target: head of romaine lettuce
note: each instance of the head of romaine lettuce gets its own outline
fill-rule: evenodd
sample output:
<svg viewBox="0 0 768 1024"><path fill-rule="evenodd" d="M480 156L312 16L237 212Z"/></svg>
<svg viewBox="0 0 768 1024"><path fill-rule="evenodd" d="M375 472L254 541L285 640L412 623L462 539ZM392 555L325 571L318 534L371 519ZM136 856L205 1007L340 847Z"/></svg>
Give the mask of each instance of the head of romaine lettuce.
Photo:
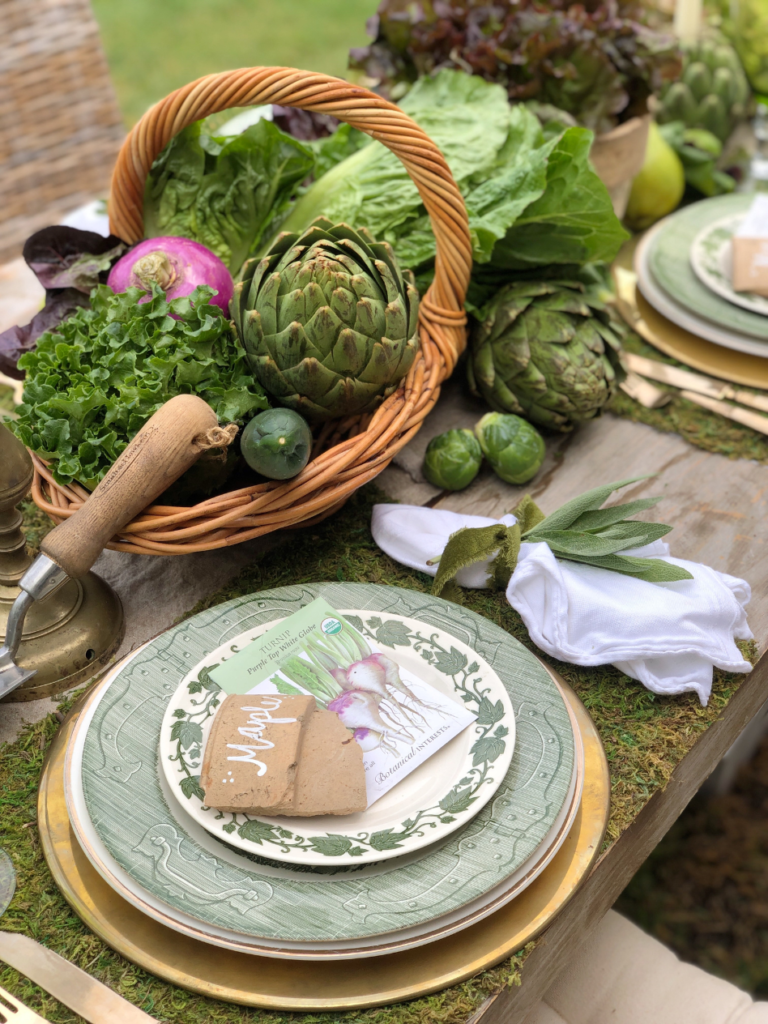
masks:
<svg viewBox="0 0 768 1024"><path fill-rule="evenodd" d="M235 275L254 247L287 208L299 184L312 172L315 160L311 150L267 120L260 120L236 137L220 137L210 134L204 121L194 123L175 136L155 160L146 181L144 201L145 237L173 235L187 237L204 245L216 254Z"/></svg>
<svg viewBox="0 0 768 1024"><path fill-rule="evenodd" d="M27 372L22 404L18 408L18 418L8 424L27 447L53 462L52 469L56 482L65 485L75 481L92 490L145 422L170 398L182 393L199 395L212 407L221 422L244 423L269 404L264 393L250 373L244 354L230 322L220 308L209 303L214 290L200 286L189 296L168 302L157 286L151 300L139 306L140 289L131 289L119 295L101 284L92 292L90 308L81 308L51 331L42 334L35 350L24 355L18 365Z"/></svg>
<svg viewBox="0 0 768 1024"><path fill-rule="evenodd" d="M593 132L572 126L546 138L535 115L521 104L510 105L504 87L449 69L417 81L400 104L441 149L467 205L475 266L496 273L530 270L555 264L579 265L612 259L627 236L616 216L608 193L588 161ZM402 266L413 269L422 286L431 278L436 244L422 199L398 157L381 144L343 124L334 135L311 144L317 157L317 180L298 200L280 226L281 230L302 231L319 215L369 229L375 238L391 243Z"/></svg>

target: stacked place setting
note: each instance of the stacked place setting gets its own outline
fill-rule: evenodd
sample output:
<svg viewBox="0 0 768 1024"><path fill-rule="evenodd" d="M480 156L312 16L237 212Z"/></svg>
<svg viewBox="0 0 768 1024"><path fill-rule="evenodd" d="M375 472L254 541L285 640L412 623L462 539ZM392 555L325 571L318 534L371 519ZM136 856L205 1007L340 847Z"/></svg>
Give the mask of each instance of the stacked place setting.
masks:
<svg viewBox="0 0 768 1024"><path fill-rule="evenodd" d="M680 209L658 223L644 235L635 252L635 268L639 290L650 305L666 319L701 339L730 350L758 357L768 356L768 297L748 291L735 290L732 282L733 260L733 239L749 211L755 197L747 194L733 194L708 199Z"/></svg>
<svg viewBox="0 0 768 1024"><path fill-rule="evenodd" d="M585 773L584 743L571 700L553 675L503 629L466 609L420 593L366 584L324 584L289 587L253 595L204 611L133 652L93 691L78 718L66 756L65 787L68 814L78 843L107 885L144 914L177 933L236 952L297 961L342 960L391 954L446 938L483 920L518 896L550 866L578 818ZM363 751L363 763L389 756L394 771L415 754L416 768L373 801L368 774L368 806L354 813L298 816L213 809L206 804L201 778L211 728L226 697L214 677L261 635L320 597L339 612L331 632L354 633L359 653L331 665L322 642L320 659L332 675L298 673L271 677L272 694L312 694L320 708L335 712ZM387 682L374 701L366 695L364 670L386 666ZM430 756L419 753L450 727L452 738Z"/></svg>

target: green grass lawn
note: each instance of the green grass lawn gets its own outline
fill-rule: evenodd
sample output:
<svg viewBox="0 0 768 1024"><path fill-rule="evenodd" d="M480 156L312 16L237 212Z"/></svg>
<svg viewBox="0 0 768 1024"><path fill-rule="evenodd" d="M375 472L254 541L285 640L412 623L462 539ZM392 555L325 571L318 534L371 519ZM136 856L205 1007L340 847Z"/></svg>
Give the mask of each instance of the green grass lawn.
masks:
<svg viewBox="0 0 768 1024"><path fill-rule="evenodd" d="M127 125L132 125L148 107L170 91L202 75L221 70L253 65L279 65L292 66L345 76L349 47L366 43L365 20L376 11L377 0L92 0L118 97Z"/></svg>

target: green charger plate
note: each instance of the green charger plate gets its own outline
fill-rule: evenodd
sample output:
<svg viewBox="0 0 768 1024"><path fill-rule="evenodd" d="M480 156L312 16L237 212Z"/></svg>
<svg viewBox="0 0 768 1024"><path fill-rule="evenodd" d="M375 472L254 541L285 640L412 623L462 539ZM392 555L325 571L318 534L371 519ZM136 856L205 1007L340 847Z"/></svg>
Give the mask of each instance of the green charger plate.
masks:
<svg viewBox="0 0 768 1024"><path fill-rule="evenodd" d="M698 318L703 318L730 332L736 331L753 338L768 341L768 318L735 305L707 288L697 276L691 266L690 255L692 244L703 228L727 215L746 212L752 203L753 195L735 194L714 198L693 204L672 214L657 227L648 256L648 262L655 282L673 302Z"/></svg>
<svg viewBox="0 0 768 1024"><path fill-rule="evenodd" d="M564 805L572 779L575 751L570 717L559 691L537 659L499 627L471 611L430 596L396 588L362 584L325 584L283 588L238 599L203 612L155 639L116 674L99 703L82 741L82 779L85 802L95 831L115 861L155 898L204 922L251 936L290 941L320 941L361 938L392 932L435 919L479 898L512 874L541 844ZM469 824L420 858L398 866L398 860L386 862L378 874L360 876L353 870L331 876L306 868L292 878L275 877L274 864L256 857L240 866L201 847L176 819L164 797L158 775L159 735L165 707L183 676L210 651L247 630L293 613L320 595L335 607L367 609L374 615L420 621L428 645L430 626L454 637L462 646L478 653L500 677L516 711L517 739L511 766L495 796Z"/></svg>

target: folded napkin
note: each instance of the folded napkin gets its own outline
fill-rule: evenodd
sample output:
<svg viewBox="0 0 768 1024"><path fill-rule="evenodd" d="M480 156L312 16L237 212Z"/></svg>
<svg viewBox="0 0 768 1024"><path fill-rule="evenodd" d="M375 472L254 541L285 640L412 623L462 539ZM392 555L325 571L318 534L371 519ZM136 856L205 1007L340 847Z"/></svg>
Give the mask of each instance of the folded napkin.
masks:
<svg viewBox="0 0 768 1024"><path fill-rule="evenodd" d="M667 583L652 583L585 564L556 559L546 543L523 543L505 595L511 606L519 612L534 642L545 652L560 660L588 667L610 663L657 694L671 695L693 690L706 705L712 688L713 666L732 672L750 672L751 664L743 658L734 641L752 639L744 609L752 596L748 583L703 565L671 557L663 540L621 554L661 558L690 572L694 578ZM373 539L384 552L403 564L435 576L439 559L451 535L460 529L515 524L515 516L507 515L500 520L416 506L382 504L374 507L372 525ZM489 560L461 569L455 578L460 586L479 588L488 586Z"/></svg>

